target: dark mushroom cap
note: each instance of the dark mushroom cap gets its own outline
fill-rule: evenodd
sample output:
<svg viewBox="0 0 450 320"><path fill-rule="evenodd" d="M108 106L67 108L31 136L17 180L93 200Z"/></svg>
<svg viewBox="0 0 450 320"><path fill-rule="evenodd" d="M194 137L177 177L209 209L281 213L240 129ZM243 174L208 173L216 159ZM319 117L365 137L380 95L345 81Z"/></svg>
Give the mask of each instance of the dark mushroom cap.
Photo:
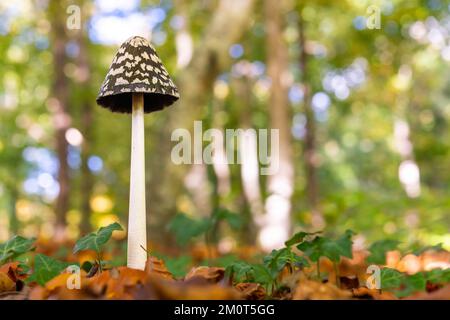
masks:
<svg viewBox="0 0 450 320"><path fill-rule="evenodd" d="M152 45L144 38L137 36L130 38L122 44L113 60L96 100L99 105L109 109L114 112L132 113L132 93L144 93L144 112L147 113L160 110L178 100L179 96L177 87L175 86Z"/></svg>

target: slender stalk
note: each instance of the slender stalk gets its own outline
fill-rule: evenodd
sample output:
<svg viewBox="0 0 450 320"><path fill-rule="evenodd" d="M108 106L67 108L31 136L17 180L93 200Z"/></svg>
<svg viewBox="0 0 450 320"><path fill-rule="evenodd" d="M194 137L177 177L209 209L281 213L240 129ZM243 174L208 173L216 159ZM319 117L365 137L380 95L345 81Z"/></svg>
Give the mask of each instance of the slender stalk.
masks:
<svg viewBox="0 0 450 320"><path fill-rule="evenodd" d="M316 263L317 272L317 276L319 280L320 281L321 281L320 266L320 258L319 258Z"/></svg>
<svg viewBox="0 0 450 320"><path fill-rule="evenodd" d="M103 272L103 268L101 254L99 253L97 253L97 261L99 269L99 273L102 273Z"/></svg>
<svg viewBox="0 0 450 320"><path fill-rule="evenodd" d="M133 93L132 100L133 109L132 110L132 131L131 154L130 183L129 221L128 228L127 267L135 269L144 270L146 262L147 254L146 250L147 246L146 233L146 214L145 191L145 158L144 135L144 98L142 93Z"/></svg>
<svg viewBox="0 0 450 320"><path fill-rule="evenodd" d="M341 287L340 282L340 278L339 273L338 266L337 262L333 262L333 264L336 280L336 285L339 289Z"/></svg>

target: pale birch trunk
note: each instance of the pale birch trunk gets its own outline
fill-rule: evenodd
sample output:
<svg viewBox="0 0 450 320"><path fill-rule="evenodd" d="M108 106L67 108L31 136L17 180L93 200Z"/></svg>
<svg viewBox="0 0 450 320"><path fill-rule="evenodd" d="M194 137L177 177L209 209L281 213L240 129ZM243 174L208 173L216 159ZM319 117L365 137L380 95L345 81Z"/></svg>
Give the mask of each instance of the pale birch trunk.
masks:
<svg viewBox="0 0 450 320"><path fill-rule="evenodd" d="M259 232L259 240L263 249L268 251L283 246L290 234L291 228L291 197L293 192L294 176L291 135L291 120L288 99L289 74L287 69L288 63L288 54L287 47L283 39L283 20L284 14L282 8L283 1L277 0L265 0L265 4L267 63L267 71L271 81L269 108L270 124L271 128L279 130L279 166L277 171L268 177L268 197L265 204L266 215L264 225Z"/></svg>

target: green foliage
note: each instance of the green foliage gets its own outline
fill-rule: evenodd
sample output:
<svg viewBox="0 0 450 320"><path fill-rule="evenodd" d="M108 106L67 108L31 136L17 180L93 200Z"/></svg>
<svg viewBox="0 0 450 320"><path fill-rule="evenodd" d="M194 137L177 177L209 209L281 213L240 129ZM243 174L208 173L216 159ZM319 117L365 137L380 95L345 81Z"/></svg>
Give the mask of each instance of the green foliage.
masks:
<svg viewBox="0 0 450 320"><path fill-rule="evenodd" d="M212 222L218 222L223 221L227 222L230 227L235 230L239 229L243 226L243 222L242 215L232 212L224 208L217 208L216 211L215 209L211 218Z"/></svg>
<svg viewBox="0 0 450 320"><path fill-rule="evenodd" d="M157 253L153 253L156 257L163 260L165 265L170 273L176 278L181 278L185 276L189 269L192 265L193 262L191 257L187 255L183 255L176 257L172 257Z"/></svg>
<svg viewBox="0 0 450 320"><path fill-rule="evenodd" d="M243 261L236 261L225 268L225 276L230 279L231 279L235 282L247 282L251 280L251 273L253 269L253 265L247 262Z"/></svg>
<svg viewBox="0 0 450 320"><path fill-rule="evenodd" d="M399 288L402 283L404 276L404 274L399 271L395 269L387 268L382 268L380 272L380 277L381 289L388 290Z"/></svg>
<svg viewBox="0 0 450 320"><path fill-rule="evenodd" d="M169 272L173 274L173 276L177 278L181 278L185 276L189 269L189 268L192 264L192 260L191 256L183 255L175 258L167 258L164 260L167 268Z"/></svg>
<svg viewBox="0 0 450 320"><path fill-rule="evenodd" d="M295 234L288 240L285 243L286 246L289 247L299 243L303 242L306 237L314 236L315 235L320 233L322 232L318 232L310 233L301 231Z"/></svg>
<svg viewBox="0 0 450 320"><path fill-rule="evenodd" d="M15 236L3 244L0 244L0 264L4 263L9 260L13 260L20 255L30 251L34 249L33 245L35 241L35 238L28 239L20 236Z"/></svg>
<svg viewBox="0 0 450 320"><path fill-rule="evenodd" d="M387 268L383 268L380 275L381 289L393 292L398 298L409 296L414 293L424 291L426 288L426 283L428 282L436 284L443 285L450 282L450 269L436 269L426 272L419 272L410 276L395 269Z"/></svg>
<svg viewBox="0 0 450 320"><path fill-rule="evenodd" d="M232 229L237 230L241 228L243 224L242 216L223 208L218 208L212 212L211 217L194 219L184 213L177 213L169 223L168 230L174 234L177 242L179 245L184 246L189 243L190 240L201 235L206 235L214 231L218 224L225 221Z"/></svg>
<svg viewBox="0 0 450 320"><path fill-rule="evenodd" d="M434 269L427 272L426 273L426 280L433 284L441 284L450 283L450 270L449 268L447 269Z"/></svg>
<svg viewBox="0 0 450 320"><path fill-rule="evenodd" d="M228 266L225 270L225 276L230 279L232 279L234 283L243 282L252 282L261 284L266 290L270 295L277 286L277 278L278 274L271 271L266 265L262 264L252 264L242 261L238 261Z"/></svg>
<svg viewBox="0 0 450 320"><path fill-rule="evenodd" d="M272 275L276 276L287 266L292 271L295 267L299 268L309 266L309 264L306 258L293 253L289 246L278 250L274 250L268 255L263 258L263 263L270 271Z"/></svg>
<svg viewBox="0 0 450 320"><path fill-rule="evenodd" d="M34 262L34 268L33 272L30 277L27 278L27 283L36 282L40 285L43 286L50 280L61 273L66 267L70 265L70 263L61 262L45 255L41 254L36 254Z"/></svg>
<svg viewBox="0 0 450 320"><path fill-rule="evenodd" d="M424 291L426 287L426 278L423 273L420 272L410 276L406 275L403 279L402 284L399 290L395 292L396 296L399 297L405 297L410 295L416 292Z"/></svg>
<svg viewBox="0 0 450 320"><path fill-rule="evenodd" d="M385 264L386 262L386 254L388 251L395 250L399 244L400 242L396 240L386 239L387 240L383 240L375 242L369 247L370 255L367 259L368 264L369 263L378 264Z"/></svg>
<svg viewBox="0 0 450 320"><path fill-rule="evenodd" d="M231 279L235 282L255 282L261 284L270 295L279 286L278 282L278 278L283 269L287 266L292 273L294 268L301 268L309 265L308 261L302 256L295 254L289 246L278 250L273 250L270 254L263 257L263 264L252 264L242 261L237 261L227 266L225 270L225 276Z"/></svg>
<svg viewBox="0 0 450 320"><path fill-rule="evenodd" d="M341 257L345 257L352 258L352 237L354 233L352 230L347 230L344 235L336 240L331 239L326 237L317 236L313 239L308 241L303 241L296 247L312 260L310 261L316 262L322 257L326 257L335 262L339 262Z"/></svg>
<svg viewBox="0 0 450 320"><path fill-rule="evenodd" d="M102 248L105 243L111 238L113 231L117 230L119 231L124 229L118 223L114 223L105 227L101 227L97 232L93 232L83 237L77 241L73 250L73 254L83 250L93 250L100 254Z"/></svg>
<svg viewBox="0 0 450 320"><path fill-rule="evenodd" d="M272 294L275 288L277 288L277 279L278 273L274 274L267 266L259 264L254 264L252 268L251 274L253 282L255 282L261 284L266 290L269 294Z"/></svg>
<svg viewBox="0 0 450 320"><path fill-rule="evenodd" d="M418 256L427 251L447 251L442 247L442 243L439 243L439 244L427 246L420 247L413 250L412 253L417 256Z"/></svg>
<svg viewBox="0 0 450 320"><path fill-rule="evenodd" d="M349 22L362 13L358 1L335 2L324 9L324 1L308 1L286 15L284 33L298 32L296 15L303 11L314 14L305 15L306 41L316 43L323 53L308 55L308 77L304 79L299 67L291 67L292 89L310 87L312 93L322 92L329 97L329 106L318 115L315 134L318 142L315 151L321 159L316 175L320 202L328 226L339 232L349 228L361 230L368 239L378 238L385 233L383 226L388 222L395 226L397 239L406 240L411 235L426 234L419 239L438 239L449 246L445 236L448 232L449 188L450 170L446 170L450 156L448 103L449 95L448 63L425 37L419 41L406 32L414 23L423 24L428 17L443 28L450 15L442 0L438 10L427 1L415 1L415 6L408 1L396 1L384 27L376 32L361 30ZM51 209L42 193L30 194L22 186L23 182L47 172L23 156L27 148L39 148L54 155L54 147L49 144L55 133L53 114L47 107L47 98L55 95L52 76L41 71L53 69L51 34L38 32L39 40L25 41L43 19L52 19L53 13L31 14L45 9L31 5L25 10L4 13L4 21L14 20L13 28L5 23L0 46L0 84L0 96L5 98L0 131L0 219L12 227L15 217L13 208L19 200L28 200L38 211ZM115 172L96 172L89 180L114 199L116 211L126 215L129 172L129 163L122 158L129 152L128 122L114 114L102 113L95 106L95 95L117 47L98 44L86 35L79 56L90 62L86 69L90 79L80 85L81 78L73 72L66 72L70 106L92 106L93 114L86 113L92 108L68 108L71 126L80 129L91 153L103 157L104 167ZM259 85L264 76L255 74L254 81L257 85L249 85L245 76L229 77L241 59L229 59L229 63L221 65L221 80L226 88L227 96L210 95L207 103L196 104L189 99L179 101L194 120L209 112L209 127L237 128L243 119L247 119L250 128L265 128L270 121L268 88ZM188 69L176 68L177 57L173 32L169 32L166 43L156 46L171 74L188 93L192 84L196 98L205 102L217 75L214 69L199 63ZM398 180L398 167L402 160L390 140L393 122L397 118L408 123L414 158L420 166L420 175L423 192L419 198L409 199ZM246 50L243 59L259 63L263 71L271 53L265 49L264 18L258 7L248 19L256 21L238 40ZM170 175L164 181L168 186L159 189L160 177L157 169L147 182L162 192L152 209L157 217L168 208L167 203L178 203L184 188L166 188L180 185L182 175ZM195 45L208 27L215 6L207 6L199 14L196 2L191 1L183 7L184 15L194 24L188 29ZM165 112L148 119L146 151L156 156L169 141L161 138L167 127ZM217 201L231 208L242 198L239 166L230 166L230 193ZM292 203L292 212L303 210L307 195L303 183L293 185L296 198ZM289 65L298 61L300 47L296 39L288 36ZM292 160L299 178L302 174L304 157L301 148L293 148ZM70 193L70 204L82 204L87 191L74 187ZM166 28L177 11L176 6L162 5L166 17L159 27ZM417 212L420 224L410 229L403 223L406 213ZM149 168L164 168L167 157L152 156L147 158ZM75 187L85 178L78 167L70 167L70 177ZM208 86L195 86L195 81L187 81L193 74L208 74ZM301 116L302 101L291 101L289 106L295 117ZM187 241L212 229L212 224L206 230L178 236ZM337 97L335 83L350 91L345 98ZM238 218L227 215L228 225L238 229ZM78 58L69 53L64 64L71 67ZM35 215L29 224L41 224L43 215ZM192 122L186 116L177 126L188 127ZM90 117L96 125L85 128L83 124ZM140 4L140 10L148 10L150 0ZM356 86L354 74L365 80ZM228 48L223 52L217 52L217 57L228 56ZM292 143L299 143L301 138L295 135ZM88 24L90 12L83 13ZM381 256L373 255L374 261L381 261ZM298 223L307 216L298 214ZM355 74L357 64L364 67ZM332 83L333 90L326 86L327 81ZM268 185L262 176L261 186ZM249 105L253 106L244 110L242 104ZM76 45L79 38L70 40ZM265 197L269 190L261 190ZM204 42L213 41L206 36Z"/></svg>
<svg viewBox="0 0 450 320"><path fill-rule="evenodd" d="M187 244L189 240L204 233L208 230L210 223L209 219L194 219L183 213L177 213L174 217L170 222L168 226L168 230L174 234L178 244L183 246Z"/></svg>

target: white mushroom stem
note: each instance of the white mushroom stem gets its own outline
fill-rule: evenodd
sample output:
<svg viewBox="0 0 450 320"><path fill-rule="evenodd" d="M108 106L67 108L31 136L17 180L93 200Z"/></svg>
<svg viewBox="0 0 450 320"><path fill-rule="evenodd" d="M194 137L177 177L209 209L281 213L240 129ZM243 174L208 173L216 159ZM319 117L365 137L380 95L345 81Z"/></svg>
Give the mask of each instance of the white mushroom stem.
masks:
<svg viewBox="0 0 450 320"><path fill-rule="evenodd" d="M142 93L133 93L132 98L132 130L131 153L130 184L129 214L128 233L127 258L127 267L144 271L147 257L146 222L145 183L145 158L144 135L144 98Z"/></svg>

